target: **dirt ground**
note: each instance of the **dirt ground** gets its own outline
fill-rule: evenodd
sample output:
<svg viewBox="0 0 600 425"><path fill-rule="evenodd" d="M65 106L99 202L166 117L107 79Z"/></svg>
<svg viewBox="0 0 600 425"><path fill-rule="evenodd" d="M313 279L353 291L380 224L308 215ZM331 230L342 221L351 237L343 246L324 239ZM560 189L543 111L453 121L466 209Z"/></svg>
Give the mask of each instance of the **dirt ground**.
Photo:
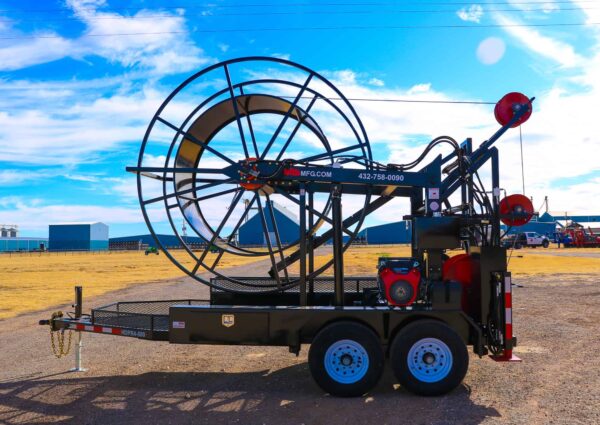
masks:
<svg viewBox="0 0 600 425"><path fill-rule="evenodd" d="M312 380L308 371L306 346L297 358L284 348L173 345L105 335L84 334L84 364L89 370L83 373L67 372L74 362L73 356L58 360L51 355L48 328L36 325L39 319L48 318L52 309L0 321L0 351L2 358L0 373L0 423L13 424L19 423L136 424L226 423L255 424L477 424L481 423L554 424L600 424L600 290L598 274L559 274L515 277L515 283L523 286L514 288L514 323L520 346L514 351L523 359L522 363L497 363L471 355L469 371L462 385L450 394L434 398L416 397L397 385L389 368L377 387L367 396L351 399L333 398L323 393ZM85 300L86 308L94 307L118 300L206 298L207 289L187 279L177 279L113 292Z"/></svg>

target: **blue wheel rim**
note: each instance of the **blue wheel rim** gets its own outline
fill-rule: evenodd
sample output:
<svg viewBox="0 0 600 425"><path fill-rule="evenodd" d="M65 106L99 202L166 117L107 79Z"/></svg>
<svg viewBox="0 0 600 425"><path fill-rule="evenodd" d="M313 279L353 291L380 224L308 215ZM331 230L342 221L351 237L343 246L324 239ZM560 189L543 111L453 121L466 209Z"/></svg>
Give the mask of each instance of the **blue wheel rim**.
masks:
<svg viewBox="0 0 600 425"><path fill-rule="evenodd" d="M425 338L415 342L409 351L407 358L408 367L413 376L422 382L429 383L439 382L448 376L452 368L453 358L450 348L441 340L434 338Z"/></svg>
<svg viewBox="0 0 600 425"><path fill-rule="evenodd" d="M331 345L325 353L324 362L325 369L328 375L335 381L342 384L352 384L361 380L367 373L369 366L369 357L364 347L359 343L352 340L347 339L337 341Z"/></svg>

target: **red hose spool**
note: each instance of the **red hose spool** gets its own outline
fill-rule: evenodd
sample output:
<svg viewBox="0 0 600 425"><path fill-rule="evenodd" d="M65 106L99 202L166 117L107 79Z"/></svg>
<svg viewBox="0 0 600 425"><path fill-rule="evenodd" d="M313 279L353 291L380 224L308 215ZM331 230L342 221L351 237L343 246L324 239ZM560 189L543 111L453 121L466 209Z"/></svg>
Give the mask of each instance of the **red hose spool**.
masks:
<svg viewBox="0 0 600 425"><path fill-rule="evenodd" d="M532 111L532 106L528 97L521 93L515 92L511 92L502 97L497 103L494 110L495 117L498 123L503 126L507 125L512 119L517 111L525 105L530 109L522 115L511 127L512 128L517 127L527 121L531 115Z"/></svg>
<svg viewBox="0 0 600 425"><path fill-rule="evenodd" d="M471 308L469 297L470 298L471 287L473 283L475 271L479 266L478 262L474 258L467 254L458 254L458 255L451 257L443 263L442 270L442 276L444 281L456 281L460 283L463 289L461 302L463 311L469 312Z"/></svg>
<svg viewBox="0 0 600 425"><path fill-rule="evenodd" d="M499 210L502 222L508 226L520 226L524 225L530 221L534 214L534 209L531 200L525 196L520 194L513 194L502 199L499 205Z"/></svg>

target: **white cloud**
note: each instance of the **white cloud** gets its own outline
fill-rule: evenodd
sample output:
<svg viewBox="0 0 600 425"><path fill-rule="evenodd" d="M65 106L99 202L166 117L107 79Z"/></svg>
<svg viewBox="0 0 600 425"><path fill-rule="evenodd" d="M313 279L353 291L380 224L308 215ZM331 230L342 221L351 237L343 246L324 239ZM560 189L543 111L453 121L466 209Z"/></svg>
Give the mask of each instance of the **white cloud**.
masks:
<svg viewBox="0 0 600 425"><path fill-rule="evenodd" d="M369 78L368 84L378 87L383 87L385 84L383 80L374 77L370 79Z"/></svg>
<svg viewBox="0 0 600 425"><path fill-rule="evenodd" d="M477 4L474 4L468 7L461 8L457 13L457 15L461 20L479 23L483 14L483 7Z"/></svg>
<svg viewBox="0 0 600 425"><path fill-rule="evenodd" d="M290 54L286 53L274 53L270 55L272 57L281 59L286 60L290 60L291 56Z"/></svg>
<svg viewBox="0 0 600 425"><path fill-rule="evenodd" d="M81 47L72 41L64 38L59 37L57 38L42 38L22 41L20 40L6 47L0 47L0 70L5 71L10 71L28 67L36 64L51 62L68 56L76 58L81 57L84 51ZM37 33L36 36L44 36L57 37L55 33L49 32Z"/></svg>
<svg viewBox="0 0 600 425"><path fill-rule="evenodd" d="M539 18L539 13L537 13L540 9L545 14L549 14L560 10L560 6L558 3L550 2L525 2L522 0L507 0L511 7L527 12L532 12L529 17L534 17ZM586 6L590 6L587 3Z"/></svg>
<svg viewBox="0 0 600 425"><path fill-rule="evenodd" d="M499 38L495 37L488 37L481 42L478 47L476 54L479 61L486 65L491 65L497 63L504 56L505 50L505 44L503 40Z"/></svg>
<svg viewBox="0 0 600 425"><path fill-rule="evenodd" d="M137 66L160 75L184 72L197 68L211 61L200 48L193 43L186 31L185 17L180 13L161 12L160 17L155 17L156 12L142 10L130 17L111 12L104 12L100 9L106 2L81 0L68 0L67 5L86 27L81 37L69 38L63 37L51 31L40 31L29 34L32 38L14 40L10 45L0 48L0 70L15 70L68 57L79 60L92 56L99 56L109 61L127 67ZM156 33L151 35L109 36L113 34L149 33ZM8 34L18 37L23 36L19 31L11 30Z"/></svg>
<svg viewBox="0 0 600 425"><path fill-rule="evenodd" d="M529 27L516 26L520 23L502 14L495 14L495 19L499 24L504 26L505 31L517 39L519 43L536 54L551 60L566 68L581 67L585 61L583 57L576 53L573 46L551 37L543 35L538 31Z"/></svg>

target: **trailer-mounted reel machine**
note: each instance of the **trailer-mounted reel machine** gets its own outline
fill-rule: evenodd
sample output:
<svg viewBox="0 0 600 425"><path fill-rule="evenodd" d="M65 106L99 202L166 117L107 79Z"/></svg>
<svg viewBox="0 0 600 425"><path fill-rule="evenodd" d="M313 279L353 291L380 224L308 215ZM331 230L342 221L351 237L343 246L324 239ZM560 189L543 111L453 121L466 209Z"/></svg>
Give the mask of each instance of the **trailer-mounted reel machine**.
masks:
<svg viewBox="0 0 600 425"><path fill-rule="evenodd" d="M145 135L136 165L127 170L137 174L138 195L145 220L157 243L174 264L195 280L210 286L210 299L143 302L120 302L92 310L91 317L81 314L81 290L76 301L79 310L68 318L57 315L49 322L53 329L98 332L185 344L285 345L296 355L303 343L310 343L309 363L312 376L325 391L338 396L363 395L379 381L387 357L400 383L408 390L425 395L444 394L459 385L468 370L467 344L480 356L489 354L496 361L512 361L516 338L512 335L511 282L507 268L506 249L501 246L501 222L513 227L527 223L534 213L530 200L518 194L501 199L498 149L492 145L509 129L525 122L532 113L531 100L520 93L510 93L497 102L494 113L501 128L476 148L470 138L461 143L448 136L435 137L415 160L402 164L383 164L374 160L364 126L347 98L326 77L293 62L273 58L249 57L218 63L190 77L165 100L154 116ZM410 207L396 216L411 223L412 240L410 257L402 258L381 257L369 277L344 276L344 253L357 237L365 218L399 197L409 200ZM164 232L176 237L183 249L170 249L164 242ZM487 191L478 172L486 165L492 186ZM253 265L228 268L227 257ZM436 146L445 146L445 155L430 155ZM248 277L239 271L250 268L261 271ZM201 239L190 239L186 229ZM333 267L333 277L323 273Z"/></svg>

